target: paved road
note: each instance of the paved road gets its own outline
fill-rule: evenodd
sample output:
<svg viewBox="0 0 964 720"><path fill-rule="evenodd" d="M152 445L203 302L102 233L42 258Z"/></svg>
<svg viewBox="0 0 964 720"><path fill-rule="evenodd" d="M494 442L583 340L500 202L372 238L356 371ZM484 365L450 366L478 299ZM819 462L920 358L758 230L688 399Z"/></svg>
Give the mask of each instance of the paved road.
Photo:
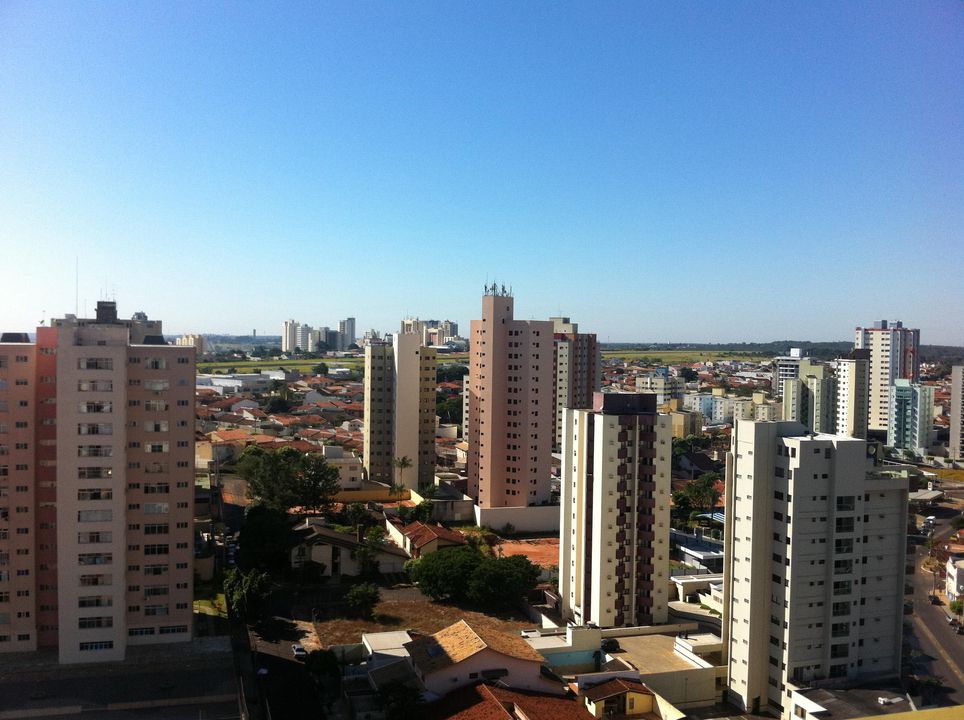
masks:
<svg viewBox="0 0 964 720"><path fill-rule="evenodd" d="M919 673L941 677L947 691L940 703L949 705L964 704L964 636L956 634L955 629L947 623L947 605L932 605L928 598L934 591L934 575L922 569L921 564L928 555L928 550L919 545L915 562L916 570L912 580L914 591L914 614L910 616L911 629L905 640L923 655L914 662ZM947 538L952 532L946 517L936 525L935 538L940 541Z"/></svg>

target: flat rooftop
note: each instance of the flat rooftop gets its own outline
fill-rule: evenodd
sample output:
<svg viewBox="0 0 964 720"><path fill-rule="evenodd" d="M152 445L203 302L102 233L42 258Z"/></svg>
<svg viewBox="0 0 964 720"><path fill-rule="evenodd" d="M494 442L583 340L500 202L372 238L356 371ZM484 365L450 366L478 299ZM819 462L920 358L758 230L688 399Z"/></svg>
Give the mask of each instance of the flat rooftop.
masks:
<svg viewBox="0 0 964 720"><path fill-rule="evenodd" d="M632 664L642 675L649 674L658 674L672 671L691 670L699 667L679 655L674 651L675 641L675 635L659 635L621 636L617 638L620 646L620 650L609 654Z"/></svg>

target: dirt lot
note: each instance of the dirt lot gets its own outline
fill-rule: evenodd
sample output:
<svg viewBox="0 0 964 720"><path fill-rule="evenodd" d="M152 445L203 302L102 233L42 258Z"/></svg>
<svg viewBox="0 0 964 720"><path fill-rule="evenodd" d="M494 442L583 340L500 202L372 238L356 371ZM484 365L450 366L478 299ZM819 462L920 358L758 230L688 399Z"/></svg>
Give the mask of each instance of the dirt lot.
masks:
<svg viewBox="0 0 964 720"><path fill-rule="evenodd" d="M433 602L410 590L382 590L383 599L375 609L378 622L347 619L336 619L315 623L315 629L321 646L356 643L360 642L362 633L402 630L415 630L425 633L433 633L464 618L472 627L510 632L532 626L533 622L520 615L492 616L461 607Z"/></svg>
<svg viewBox="0 0 964 720"><path fill-rule="evenodd" d="M554 538L545 538L514 540L505 540L498 546L504 556L521 555L525 556L534 564L544 567L559 565L559 538Z"/></svg>

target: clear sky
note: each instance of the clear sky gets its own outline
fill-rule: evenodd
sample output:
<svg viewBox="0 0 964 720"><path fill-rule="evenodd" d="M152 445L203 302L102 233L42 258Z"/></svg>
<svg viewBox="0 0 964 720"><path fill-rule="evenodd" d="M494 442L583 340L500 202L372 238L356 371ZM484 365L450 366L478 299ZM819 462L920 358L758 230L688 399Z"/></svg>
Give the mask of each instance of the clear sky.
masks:
<svg viewBox="0 0 964 720"><path fill-rule="evenodd" d="M123 316L142 309L172 332L277 333L288 316L318 327L353 314L360 329L391 329L404 315L457 320L466 335L486 280L513 286L520 319L566 314L605 341L739 341L852 339L853 326L888 317L921 329L922 343L964 344L964 8L961 2L475 2L4 2L0 9L0 284L17 301L0 304L0 330L24 330L75 309L75 258L79 258L79 310L113 295Z"/></svg>

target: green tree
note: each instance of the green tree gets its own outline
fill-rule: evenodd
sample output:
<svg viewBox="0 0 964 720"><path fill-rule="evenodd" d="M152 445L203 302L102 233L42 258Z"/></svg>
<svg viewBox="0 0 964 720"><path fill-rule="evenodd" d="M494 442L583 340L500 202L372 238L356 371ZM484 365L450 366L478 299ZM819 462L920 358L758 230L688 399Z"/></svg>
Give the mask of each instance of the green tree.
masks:
<svg viewBox="0 0 964 720"><path fill-rule="evenodd" d="M368 527L374 524L374 520L364 504L358 502L348 503L343 510L343 514L346 524L354 528L361 526Z"/></svg>
<svg viewBox="0 0 964 720"><path fill-rule="evenodd" d="M317 364L312 368L312 372L316 375L327 376L329 369L327 364L323 362Z"/></svg>
<svg viewBox="0 0 964 720"><path fill-rule="evenodd" d="M237 473L248 482L248 494L266 506L285 511L298 507L309 511L328 510L340 488L337 468L328 464L322 455L310 453L303 454L291 448L276 450L265 450L250 445L243 453L237 464Z"/></svg>
<svg viewBox="0 0 964 720"><path fill-rule="evenodd" d="M285 413L292 407L291 402L280 396L273 396L268 399L265 408L265 412L268 414L276 414Z"/></svg>
<svg viewBox="0 0 964 720"><path fill-rule="evenodd" d="M411 468L413 465L411 459L405 456L392 459L392 465L395 471L395 481L394 486L398 488L404 488L403 476L404 470Z"/></svg>
<svg viewBox="0 0 964 720"><path fill-rule="evenodd" d="M225 573L224 584L225 598L234 616L248 622L261 618L266 610L272 587L272 582L270 577L267 573L253 569L246 571L242 571L236 568L231 568Z"/></svg>
<svg viewBox="0 0 964 720"><path fill-rule="evenodd" d="M541 570L525 557L520 555L499 558L491 557L482 559L471 575L468 588L468 599L482 606L495 609L504 609L519 605L535 587Z"/></svg>
<svg viewBox="0 0 964 720"><path fill-rule="evenodd" d="M241 528L239 542L239 560L241 565L250 568L262 568L274 571L282 570L288 564L288 552L291 528L288 516L284 511L261 504L252 504L246 510L244 520Z"/></svg>
<svg viewBox="0 0 964 720"><path fill-rule="evenodd" d="M340 485L338 469L327 462L323 456L315 453L307 453L302 456L298 465L295 477L295 493L298 505L309 511L330 511L335 497L340 491Z"/></svg>
<svg viewBox="0 0 964 720"><path fill-rule="evenodd" d="M683 491L688 493L693 504L699 508L708 511L712 511L720 497L720 493L715 484L721 479L719 473L703 473L697 478L686 485Z"/></svg>
<svg viewBox="0 0 964 720"><path fill-rule="evenodd" d="M463 402L461 397L450 397L440 393L437 396L436 413L444 423L454 423L461 424L463 420L462 416L463 410Z"/></svg>
<svg viewBox="0 0 964 720"><path fill-rule="evenodd" d="M693 382L697 381L699 377L698 372L691 368L685 367L679 368L679 376L686 382Z"/></svg>
<svg viewBox="0 0 964 720"><path fill-rule="evenodd" d="M949 609L953 614L960 615L964 614L964 600L960 599L956 599L949 603Z"/></svg>
<svg viewBox="0 0 964 720"><path fill-rule="evenodd" d="M958 515L951 519L950 525L953 529L958 530L964 529L964 515Z"/></svg>
<svg viewBox="0 0 964 720"><path fill-rule="evenodd" d="M468 374L469 370L468 366L459 364L442 364L437 366L437 383L460 381L464 376Z"/></svg>
<svg viewBox="0 0 964 720"><path fill-rule="evenodd" d="M439 551L425 555L407 565L411 579L417 584L422 593L434 599L448 599L457 601L466 599L470 580L475 570L483 559L478 552L468 547L461 547Z"/></svg>
<svg viewBox="0 0 964 720"><path fill-rule="evenodd" d="M321 678L336 679L340 678L340 666L334 652L330 650L315 650L310 652L305 659L305 666L308 671L317 677Z"/></svg>
<svg viewBox="0 0 964 720"><path fill-rule="evenodd" d="M381 599L380 592L377 586L371 583L359 583L352 586L346 594L346 601L350 609L358 616L368 618L372 616L375 607Z"/></svg>

